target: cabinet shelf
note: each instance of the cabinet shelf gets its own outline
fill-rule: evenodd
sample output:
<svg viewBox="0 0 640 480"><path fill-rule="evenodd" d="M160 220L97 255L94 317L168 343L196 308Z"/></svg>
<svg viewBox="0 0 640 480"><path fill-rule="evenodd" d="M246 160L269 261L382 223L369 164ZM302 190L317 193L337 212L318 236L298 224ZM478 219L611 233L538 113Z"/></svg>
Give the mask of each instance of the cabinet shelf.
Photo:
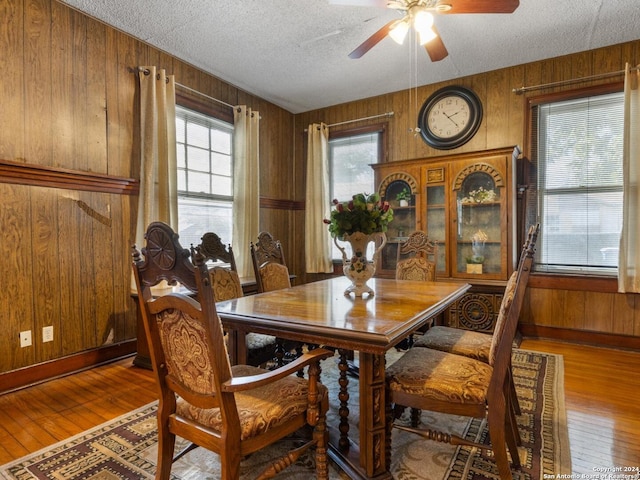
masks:
<svg viewBox="0 0 640 480"><path fill-rule="evenodd" d="M502 204L498 201L493 201L495 202L463 202L461 203L462 207L476 208L479 207L492 207L499 206Z"/></svg>
<svg viewBox="0 0 640 480"><path fill-rule="evenodd" d="M395 211L393 212L402 211L413 211L415 210L415 206L398 206L394 207L390 207Z"/></svg>
<svg viewBox="0 0 640 480"><path fill-rule="evenodd" d="M485 247L493 245L501 245L502 242L499 240L488 240L484 242ZM457 240L458 245L472 245L472 242L470 241Z"/></svg>

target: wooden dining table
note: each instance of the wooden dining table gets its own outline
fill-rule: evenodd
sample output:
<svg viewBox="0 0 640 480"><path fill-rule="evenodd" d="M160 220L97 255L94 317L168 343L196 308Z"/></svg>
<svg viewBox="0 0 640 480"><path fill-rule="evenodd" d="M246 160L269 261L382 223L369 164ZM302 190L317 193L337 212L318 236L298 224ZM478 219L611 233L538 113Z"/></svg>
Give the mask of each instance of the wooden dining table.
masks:
<svg viewBox="0 0 640 480"><path fill-rule="evenodd" d="M458 299L470 288L469 284L454 282L419 282L377 278L369 280L368 284L375 292L374 296L354 297L343 293L350 283L344 276L216 303L217 309L224 327L230 333L229 348L232 362L243 363L246 358L246 343L243 336L248 332L262 333L316 345L334 347L340 350L340 399L339 425L330 425L330 457L352 478L375 479L391 479L385 424L385 412L388 407L385 395L385 353L410 334L424 326ZM349 438L346 352L358 352L359 366L359 440Z"/></svg>

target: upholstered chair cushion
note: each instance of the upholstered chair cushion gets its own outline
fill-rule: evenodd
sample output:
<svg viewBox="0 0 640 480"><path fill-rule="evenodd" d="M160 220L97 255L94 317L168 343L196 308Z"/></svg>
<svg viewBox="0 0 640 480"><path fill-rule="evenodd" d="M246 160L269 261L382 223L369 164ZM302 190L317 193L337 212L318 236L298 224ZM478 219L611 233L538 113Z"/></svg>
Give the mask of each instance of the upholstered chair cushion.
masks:
<svg viewBox="0 0 640 480"><path fill-rule="evenodd" d="M245 337L247 348L249 351L266 349L275 356L276 337L269 335L248 332ZM228 335L229 334L225 333L225 344L228 349Z"/></svg>
<svg viewBox="0 0 640 480"><path fill-rule="evenodd" d="M413 344L414 347L423 347L430 348L471 358L488 363L492 336L488 334L444 326L433 326Z"/></svg>
<svg viewBox="0 0 640 480"><path fill-rule="evenodd" d="M480 332L476 332L445 326L433 326L421 338L414 342L414 347L425 347L476 359L493 365L493 360L490 356L492 340L497 336ZM507 283L495 327L495 332L499 335L504 327L507 314L513 298L517 280L517 272L514 272Z"/></svg>
<svg viewBox="0 0 640 480"><path fill-rule="evenodd" d="M431 281L435 280L435 264L426 260L426 259L419 257L414 257L398 262L396 269L396 279L401 280L427 281Z"/></svg>
<svg viewBox="0 0 640 480"><path fill-rule="evenodd" d="M285 265L274 263L268 263L260 268L260 272L263 288L265 292L287 288L291 286L288 269Z"/></svg>
<svg viewBox="0 0 640 480"><path fill-rule="evenodd" d="M236 394L235 397L241 425L241 439L245 440L263 433L271 428L286 423L292 418L308 409L308 381L294 376L289 376L268 385ZM202 409L191 405L182 399L178 399L176 414L196 421L214 430L220 432L222 425L222 420L219 408L209 409ZM244 365L232 367L233 377L262 374L268 372L260 368ZM324 385L318 383L319 398L324 399L328 393Z"/></svg>
<svg viewBox="0 0 640 480"><path fill-rule="evenodd" d="M386 376L389 387L392 391L397 391L445 402L472 404L481 404L485 402L492 373L492 367L480 361L427 348L412 348L386 370Z"/></svg>
<svg viewBox="0 0 640 480"><path fill-rule="evenodd" d="M274 352L274 346L276 343L276 337L270 335L251 333L251 332L246 334L246 342L248 350L256 350L260 349L269 348L269 352Z"/></svg>
<svg viewBox="0 0 640 480"><path fill-rule="evenodd" d="M194 392L201 394L208 394L214 391L214 383L213 368L208 353L207 333L203 325L184 312L176 310L165 310L156 317L159 323L159 331L162 347L164 353L168 375L176 378Z"/></svg>
<svg viewBox="0 0 640 480"><path fill-rule="evenodd" d="M240 280L236 271L221 267L213 267L209 269L212 288L216 302L242 297L243 293Z"/></svg>

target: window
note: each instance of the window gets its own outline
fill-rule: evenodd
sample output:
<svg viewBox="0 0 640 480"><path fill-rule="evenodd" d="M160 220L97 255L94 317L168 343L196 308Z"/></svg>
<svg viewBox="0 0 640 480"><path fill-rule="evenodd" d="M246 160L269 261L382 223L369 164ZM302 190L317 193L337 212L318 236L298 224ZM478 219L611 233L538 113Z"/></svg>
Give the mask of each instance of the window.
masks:
<svg viewBox="0 0 640 480"><path fill-rule="evenodd" d="M181 106L176 106L176 127L178 182L178 211L179 225L178 230L182 246L198 245L204 232L214 231L226 245L232 243L233 173L232 150L233 140L233 125L215 118Z"/></svg>
<svg viewBox="0 0 640 480"><path fill-rule="evenodd" d="M541 236L537 250L536 270L549 272L587 274L613 274L617 272L618 249L622 220L623 178L622 173L623 123L623 92L614 92L556 101L536 103L531 109L532 143L532 161L537 167L537 217L541 225Z"/></svg>
<svg viewBox="0 0 640 480"><path fill-rule="evenodd" d="M381 161L382 151L382 134L385 129L378 125L371 128L363 129L342 131L335 134L330 133L329 144L329 162L330 190L331 198L341 201L348 201L355 193L374 193L376 190L373 170L370 165ZM332 258L342 260L342 255L332 242ZM373 254L373 244L369 244L369 259Z"/></svg>

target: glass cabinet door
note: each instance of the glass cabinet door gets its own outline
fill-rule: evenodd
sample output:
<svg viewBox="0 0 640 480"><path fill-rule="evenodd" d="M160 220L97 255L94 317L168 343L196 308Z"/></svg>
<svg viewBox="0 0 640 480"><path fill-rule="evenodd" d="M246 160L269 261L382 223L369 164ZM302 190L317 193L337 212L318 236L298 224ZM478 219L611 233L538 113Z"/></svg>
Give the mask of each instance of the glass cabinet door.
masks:
<svg viewBox="0 0 640 480"><path fill-rule="evenodd" d="M485 164L474 164L462 170L457 176L453 185L455 216L456 221L452 224L455 229L451 237L456 243L453 253L454 275L463 277L480 276L485 278L506 279L506 216L504 182L502 173L493 166Z"/></svg>
<svg viewBox="0 0 640 480"><path fill-rule="evenodd" d="M399 247L416 228L416 212L415 197L413 189L417 183L410 178L402 179L397 178L390 181L382 181L380 194L383 199L389 202L394 214L393 220L389 223L387 233L387 243L381 252L380 267L383 272L390 272L395 275L398 252Z"/></svg>
<svg viewBox="0 0 640 480"><path fill-rule="evenodd" d="M434 165L426 168L425 174L426 180L426 221L425 230L429 238L437 243L436 270L437 275L444 276L448 276L447 254L448 244L447 240L448 210L446 179L446 166L442 165Z"/></svg>

